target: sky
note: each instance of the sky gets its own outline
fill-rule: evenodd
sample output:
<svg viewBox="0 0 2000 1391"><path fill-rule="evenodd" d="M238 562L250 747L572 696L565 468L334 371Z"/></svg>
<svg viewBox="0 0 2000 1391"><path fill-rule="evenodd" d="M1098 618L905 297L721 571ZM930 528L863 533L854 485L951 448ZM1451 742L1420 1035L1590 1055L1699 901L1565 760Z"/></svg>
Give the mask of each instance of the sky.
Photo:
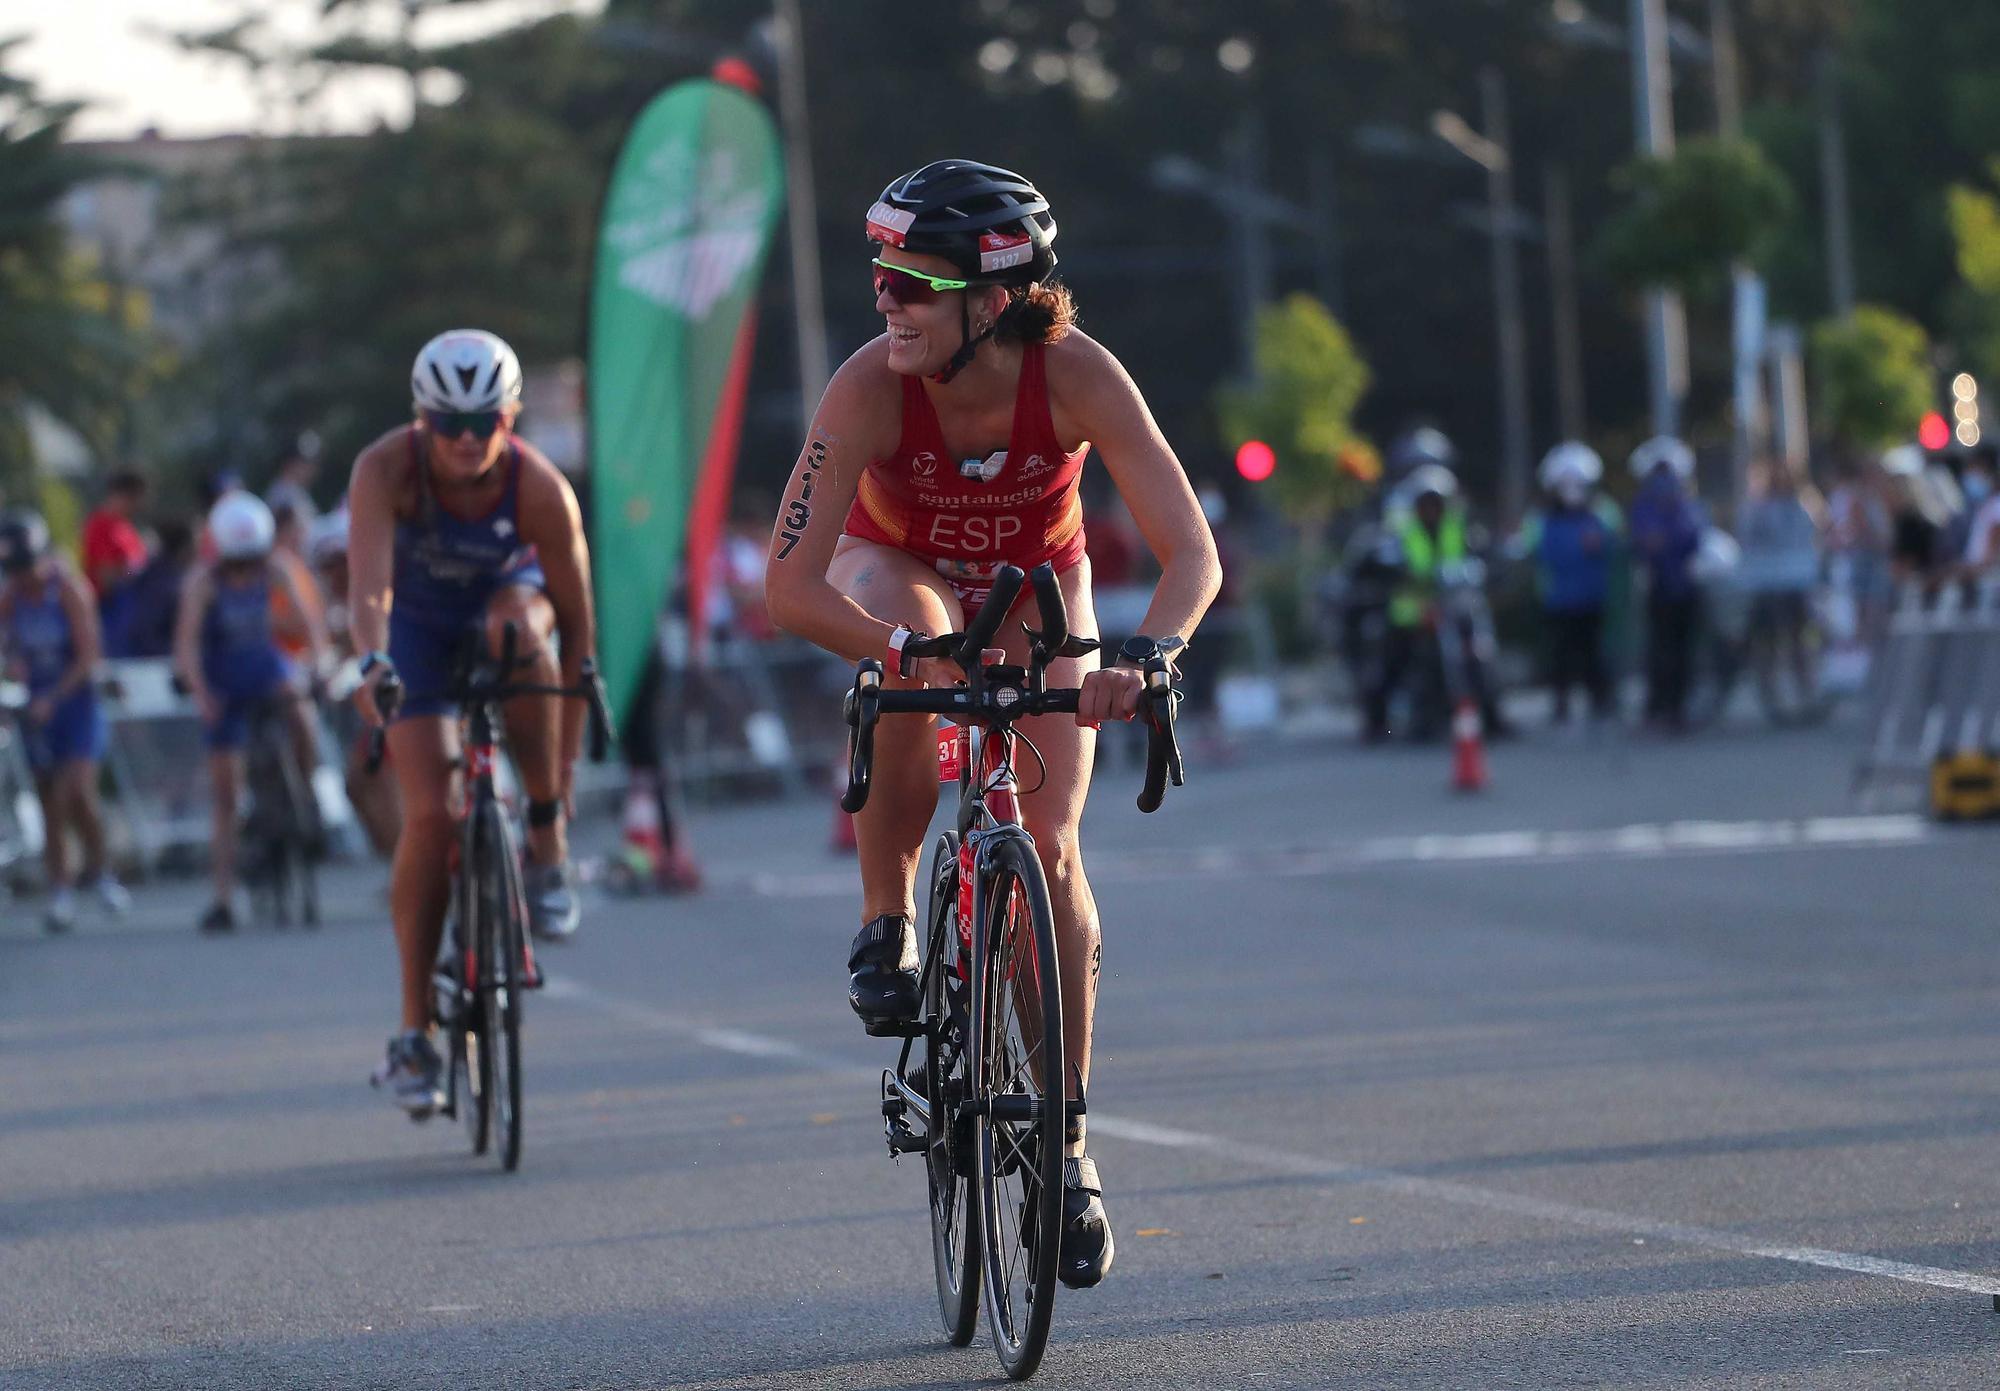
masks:
<svg viewBox="0 0 2000 1391"><path fill-rule="evenodd" d="M229 133L352 130L406 119L410 105L407 81L394 73L362 74L343 80L303 107L267 81L261 88L238 62L183 53L163 34L223 27L252 7L268 16L272 30L296 45L332 35L318 18L320 0L111 0L0 0L0 38L24 33L27 41L10 57L10 66L33 78L44 96L91 102L70 128L78 138L120 138L152 126L168 136L189 137ZM417 30L419 42L450 41L557 11L595 12L604 0L484 0L425 18ZM373 33L393 33L401 6L393 0L363 0ZM449 96L448 86L426 95Z"/></svg>

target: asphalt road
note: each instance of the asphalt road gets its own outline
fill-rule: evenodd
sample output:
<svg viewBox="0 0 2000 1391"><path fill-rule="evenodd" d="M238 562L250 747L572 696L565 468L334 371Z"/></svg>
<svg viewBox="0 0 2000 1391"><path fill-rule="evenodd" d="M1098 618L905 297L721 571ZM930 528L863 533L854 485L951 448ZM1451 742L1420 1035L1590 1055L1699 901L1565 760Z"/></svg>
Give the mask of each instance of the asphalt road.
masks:
<svg viewBox="0 0 2000 1391"><path fill-rule="evenodd" d="M1132 810L1136 769L1102 774L1085 840L1107 925L1092 1129L1120 1245L1116 1272L1094 1292L1061 1292L1041 1385L1089 1387L1979 1387L2000 1382L2000 959L1993 942L1995 833L1858 810L1846 796L1852 730L1593 747L1543 737L1499 751L1483 797L1449 795L1442 753L1298 743L1192 764L1191 785L1151 819ZM957 1387L998 1375L985 1336L957 1351L938 1337L920 1168L892 1163L881 1141L874 1077L891 1056L847 1015L841 967L856 908L851 867L825 851L826 811L793 802L699 815L710 888L686 900L594 900L583 936L550 959L552 988L529 1001L526 1154L516 1176L470 1156L455 1126L405 1122L363 1084L392 1021L394 969L375 870L334 876L338 920L321 931L196 938L197 888L148 889L131 919L44 941L27 909L0 931L0 1388Z"/></svg>

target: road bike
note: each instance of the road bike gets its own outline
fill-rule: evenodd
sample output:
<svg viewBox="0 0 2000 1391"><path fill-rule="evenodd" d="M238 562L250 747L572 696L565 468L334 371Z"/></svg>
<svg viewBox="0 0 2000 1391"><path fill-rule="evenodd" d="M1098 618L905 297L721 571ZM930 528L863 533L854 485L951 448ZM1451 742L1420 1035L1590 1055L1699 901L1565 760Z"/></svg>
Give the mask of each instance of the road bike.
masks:
<svg viewBox="0 0 2000 1391"><path fill-rule="evenodd" d="M504 629L499 657L489 657L480 642L463 649L443 695L460 709L463 781L453 811L461 831L452 853L453 885L445 948L434 972L434 1017L449 1042L445 1117L463 1117L475 1156L496 1147L500 1164L509 1173L518 1167L522 1141L521 1023L524 993L544 983L528 936L520 841L512 808L499 790L496 773L500 750L501 706L519 696L554 696L588 701L589 757L601 763L609 745L609 711L594 662L585 660L577 686L514 681L510 675L525 663L516 657L517 633L512 623ZM386 719L403 699L403 689L392 675L381 684L377 699ZM381 762L383 730L371 731L368 765L372 772Z"/></svg>
<svg viewBox="0 0 2000 1391"><path fill-rule="evenodd" d="M1035 715L1076 712L1079 690L1045 688L1044 674L1052 660L1088 655L1098 640L1070 635L1059 584L1050 565L1032 575L1042 630L1027 629L1031 651L1026 667L980 662L1023 586L1023 571L1006 565L965 633L909 641L908 657L951 657L967 676L953 689L885 690L880 661L861 661L844 707L851 738L844 809L859 812L870 794L875 723L884 714L943 715L955 728L940 734L941 771L960 788L955 827L938 838L931 865L918 1020L899 1030L905 1039L897 1064L882 1075L881 1105L890 1152L925 1157L937 1292L944 1329L953 1345L967 1345L975 1331L982 1297L995 1350L1009 1378L1026 1379L1039 1366L1049 1331L1060 1246L1063 1148L1069 1121L1087 1112L1079 1073L1074 1098L1068 1098L1058 950L1048 889L1033 840L1020 823L1016 747L1034 748L1015 722ZM1149 757L1138 808L1150 813L1184 776L1172 718L1178 697L1168 660L1155 643L1142 668Z"/></svg>
<svg viewBox="0 0 2000 1391"><path fill-rule="evenodd" d="M314 789L299 764L287 710L295 696L289 693L260 701L250 713L244 763L247 810L241 834L245 874L259 917L281 927L291 923L295 898L300 922L311 928L320 924L316 863L323 853L324 832Z"/></svg>

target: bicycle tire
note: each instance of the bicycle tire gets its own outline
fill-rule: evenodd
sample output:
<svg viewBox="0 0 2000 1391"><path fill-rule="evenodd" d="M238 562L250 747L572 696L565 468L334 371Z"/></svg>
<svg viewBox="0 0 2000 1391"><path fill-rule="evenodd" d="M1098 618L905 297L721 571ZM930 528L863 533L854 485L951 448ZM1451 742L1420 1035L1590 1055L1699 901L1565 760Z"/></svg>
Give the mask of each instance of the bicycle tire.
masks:
<svg viewBox="0 0 2000 1391"><path fill-rule="evenodd" d="M491 1086L490 1053L483 1040L484 1020L478 988L480 967L475 949L481 940L479 895L474 890L471 868L477 864L473 825L469 822L463 827L454 896L455 910L451 932L452 959L449 972L453 984L449 1012L444 1021L453 1038L454 1064L461 1070L454 1081L454 1091L464 1097L462 1115L473 1155L482 1156L488 1152L491 1133Z"/></svg>
<svg viewBox="0 0 2000 1391"><path fill-rule="evenodd" d="M947 830L934 847L927 935L928 952L923 1015L930 1028L925 1039L923 1084L930 1115L926 1170L934 1264L941 1319L950 1344L968 1346L977 1331L980 1301L978 1223L971 1158L971 1129L958 1115L969 1084L967 995L950 972L958 962L957 894L958 836Z"/></svg>
<svg viewBox="0 0 2000 1391"><path fill-rule="evenodd" d="M454 997L451 1026L465 1101L463 1114L472 1153L476 1156L486 1155L490 1144L492 1083L489 1051L483 1042L484 1022L477 993L460 985ZM465 970L465 952L460 945L456 973L462 978Z"/></svg>
<svg viewBox="0 0 2000 1391"><path fill-rule="evenodd" d="M520 1057L521 990L520 979L525 927L525 899L521 883L519 853L512 830L498 801L488 801L477 809L476 839L480 849L476 873L482 902L480 948L481 964L479 997L484 1026L485 1057L491 1102L493 1136L503 1170L511 1172L517 1169L521 1150L522 1104Z"/></svg>
<svg viewBox="0 0 2000 1391"><path fill-rule="evenodd" d="M975 1088L981 1105L976 1124L985 1310L994 1348L1007 1375L1017 1381L1033 1375L1045 1350L1056 1284L1061 1226L1065 1056L1054 924L1046 882L1030 841L1008 836L993 846L990 866L982 870L982 930L974 936ZM1021 1005L1031 1001L1040 1021L1031 1024ZM1032 962L1033 980L1022 986L1019 977ZM1024 1120L995 1114L1003 1109L1023 1113Z"/></svg>

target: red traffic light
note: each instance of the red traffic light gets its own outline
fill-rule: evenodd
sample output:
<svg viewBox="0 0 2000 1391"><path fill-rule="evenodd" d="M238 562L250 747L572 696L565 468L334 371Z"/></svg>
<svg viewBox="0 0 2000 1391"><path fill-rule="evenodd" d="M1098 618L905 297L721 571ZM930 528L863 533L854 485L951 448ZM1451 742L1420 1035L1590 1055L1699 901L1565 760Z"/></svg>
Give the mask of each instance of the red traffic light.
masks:
<svg viewBox="0 0 2000 1391"><path fill-rule="evenodd" d="M1925 449L1933 452L1941 451L1949 446L1952 436L1949 424L1941 413L1933 411L1923 416L1918 433L1919 442Z"/></svg>
<svg viewBox="0 0 2000 1391"><path fill-rule="evenodd" d="M1238 447L1235 460L1237 470L1244 479L1254 482L1260 482L1269 478L1275 470L1275 452L1266 442L1252 439Z"/></svg>

